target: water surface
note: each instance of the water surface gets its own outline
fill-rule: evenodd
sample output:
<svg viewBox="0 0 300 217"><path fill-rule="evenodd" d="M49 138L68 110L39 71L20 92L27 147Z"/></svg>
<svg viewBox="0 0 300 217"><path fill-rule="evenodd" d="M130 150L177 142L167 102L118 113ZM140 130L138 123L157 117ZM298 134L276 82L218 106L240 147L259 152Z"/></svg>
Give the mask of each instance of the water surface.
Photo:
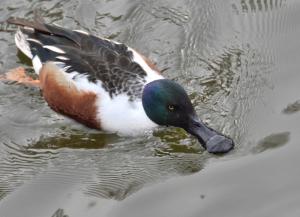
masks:
<svg viewBox="0 0 300 217"><path fill-rule="evenodd" d="M52 111L46 104L37 88L10 83L0 83L0 216L10 217L93 216L206 216L282 216L286 213L290 216L299 216L299 172L298 165L300 118L299 106L300 30L299 18L300 2L289 0L239 0L219 1L215 0L153 1L126 1L122 0L98 1L58 1L2 0L0 8L0 74L19 66L25 67L28 73L34 74L30 63L15 47L13 37L14 26L7 25L4 21L11 16L32 18L36 8L40 9L47 22L83 30L128 44L155 61L165 76L182 84L187 90L200 117L212 127L232 137L236 143L236 150L224 156L210 155L199 146L196 140L180 130L161 128L143 136L127 138L88 129L75 122Z"/></svg>

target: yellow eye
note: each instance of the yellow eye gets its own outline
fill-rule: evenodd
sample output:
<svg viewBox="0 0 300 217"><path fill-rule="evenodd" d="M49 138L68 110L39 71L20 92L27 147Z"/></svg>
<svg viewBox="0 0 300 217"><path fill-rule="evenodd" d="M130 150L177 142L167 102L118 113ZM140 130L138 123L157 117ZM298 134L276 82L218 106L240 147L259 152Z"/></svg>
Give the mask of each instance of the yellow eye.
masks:
<svg viewBox="0 0 300 217"><path fill-rule="evenodd" d="M170 111L174 111L175 107L172 105L168 105L169 112Z"/></svg>

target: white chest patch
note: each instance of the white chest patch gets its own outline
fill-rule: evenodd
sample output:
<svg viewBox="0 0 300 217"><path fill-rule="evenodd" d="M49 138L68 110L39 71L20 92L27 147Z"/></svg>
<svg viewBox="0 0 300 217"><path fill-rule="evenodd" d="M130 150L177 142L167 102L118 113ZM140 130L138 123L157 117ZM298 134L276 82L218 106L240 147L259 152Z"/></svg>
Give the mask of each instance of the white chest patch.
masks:
<svg viewBox="0 0 300 217"><path fill-rule="evenodd" d="M149 119L144 110L142 104L141 100L132 102L128 100L128 96L124 95L119 95L111 99L108 95L107 97L99 98L98 104L99 112L98 114L100 119L102 128L107 131L115 132L126 135L133 135L140 134L147 130L151 129L157 126L156 124Z"/></svg>
<svg viewBox="0 0 300 217"><path fill-rule="evenodd" d="M124 135L135 135L144 133L145 131L153 128L157 126L157 125L149 119L144 110L141 100L133 101L129 101L129 97L125 94L118 95L111 98L108 93L102 87L100 81L96 84L90 82L84 77L78 77L75 81L77 88L84 91L90 91L96 93L98 98L96 104L98 111L97 117L101 124L101 128L105 131L111 132L115 132ZM72 75L68 74L71 80Z"/></svg>

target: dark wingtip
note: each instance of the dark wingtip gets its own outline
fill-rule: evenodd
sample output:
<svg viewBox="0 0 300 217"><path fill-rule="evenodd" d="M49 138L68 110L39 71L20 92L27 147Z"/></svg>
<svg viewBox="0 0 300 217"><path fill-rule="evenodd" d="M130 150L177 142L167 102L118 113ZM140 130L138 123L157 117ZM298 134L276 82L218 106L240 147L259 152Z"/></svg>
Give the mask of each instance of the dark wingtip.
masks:
<svg viewBox="0 0 300 217"><path fill-rule="evenodd" d="M51 34L64 37L72 41L78 45L80 48L81 44L81 37L76 34L73 31L65 29L64 28L51 25L45 23L44 20L38 11L35 12L34 20L32 21L27 20L22 18L11 17L7 19L7 23L17 25L17 26L28 27L32 28L40 32L48 34Z"/></svg>
<svg viewBox="0 0 300 217"><path fill-rule="evenodd" d="M50 31L45 25L41 19L43 18L39 17L35 17L35 19L34 21L30 21L22 18L13 17L11 17L7 19L7 23L16 25L26 27L30 27L35 29L41 32L50 33L51 33Z"/></svg>
<svg viewBox="0 0 300 217"><path fill-rule="evenodd" d="M7 23L12 24L24 26L34 27L32 26L38 24L40 25L44 23L45 23L45 21L41 14L41 11L39 9L35 9L34 12L34 22L21 18L15 17L9 17L6 21Z"/></svg>

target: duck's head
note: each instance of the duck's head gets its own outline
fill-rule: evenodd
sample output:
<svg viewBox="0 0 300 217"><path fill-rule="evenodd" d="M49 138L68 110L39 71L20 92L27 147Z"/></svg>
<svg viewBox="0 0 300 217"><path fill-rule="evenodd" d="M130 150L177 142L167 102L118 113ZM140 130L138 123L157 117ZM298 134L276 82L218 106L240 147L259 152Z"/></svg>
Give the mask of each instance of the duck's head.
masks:
<svg viewBox="0 0 300 217"><path fill-rule="evenodd" d="M186 92L181 86L173 81L166 79L159 79L161 80L156 80L149 83L145 86L142 97L142 101L144 109L148 117L154 122L159 125L180 127L196 137L205 149L211 153L224 153L230 151L234 146L233 140L219 133L205 125L198 117Z"/></svg>

